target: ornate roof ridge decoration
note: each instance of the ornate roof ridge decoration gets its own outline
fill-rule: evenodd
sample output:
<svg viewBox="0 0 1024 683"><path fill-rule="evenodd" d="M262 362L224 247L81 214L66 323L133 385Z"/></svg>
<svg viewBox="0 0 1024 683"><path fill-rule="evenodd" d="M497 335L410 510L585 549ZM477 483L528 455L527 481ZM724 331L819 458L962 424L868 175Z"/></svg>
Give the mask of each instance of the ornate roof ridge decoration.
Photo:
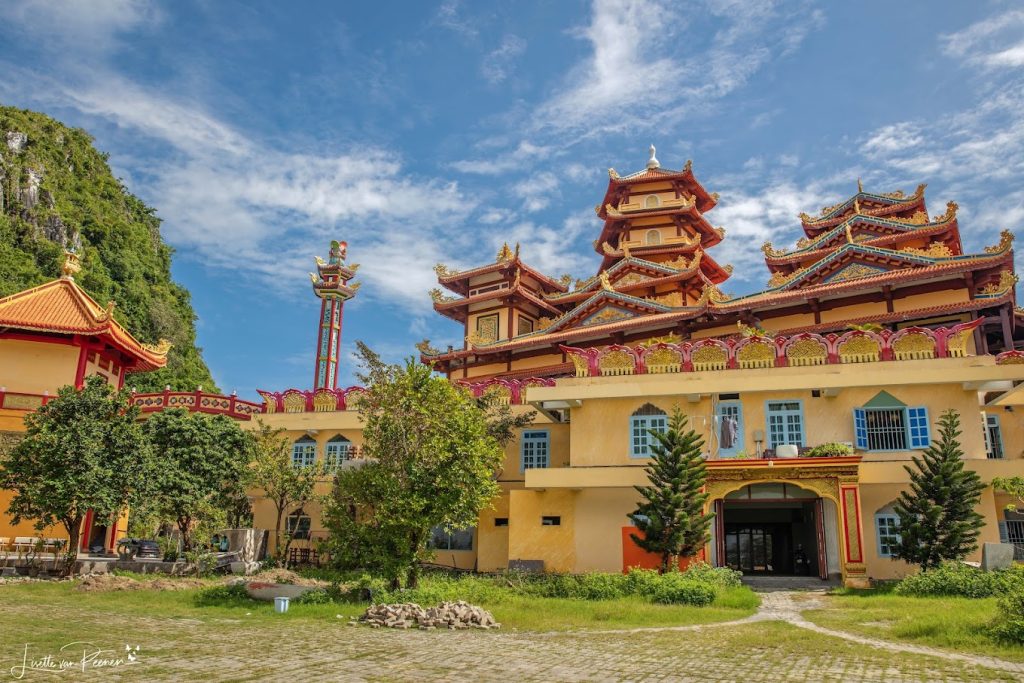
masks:
<svg viewBox="0 0 1024 683"><path fill-rule="evenodd" d="M143 343L142 346L148 351L159 356L166 356L169 351L173 347L173 343L165 338L161 338L156 344Z"/></svg>
<svg viewBox="0 0 1024 683"><path fill-rule="evenodd" d="M983 321L979 319L949 327L930 328L910 327L896 331L856 329L841 333L820 334L811 332L772 336L765 331L740 325L743 337L709 338L696 341L659 342L629 346L614 344L603 347L576 347L562 344L558 347L573 361L577 377L591 377L692 372L697 371L762 368L966 357L968 336ZM1006 357L1006 362L1022 362L1024 355Z"/></svg>
<svg viewBox="0 0 1024 683"><path fill-rule="evenodd" d="M444 264L439 262L434 267L434 271L437 276L442 279L457 276L461 272L455 269L450 269Z"/></svg>
<svg viewBox="0 0 1024 683"><path fill-rule="evenodd" d="M441 289L435 287L429 290L429 295L434 303L448 303L458 301L461 297L453 296L445 296Z"/></svg>
<svg viewBox="0 0 1024 683"><path fill-rule="evenodd" d="M959 206L955 201L949 201L946 206L946 210L944 214L940 214L933 217L932 222L937 223L946 222L956 217Z"/></svg>
<svg viewBox="0 0 1024 683"><path fill-rule="evenodd" d="M979 294L990 296L995 295L1000 295L1008 292L1014 288L1019 280L1018 276L1011 269L1005 269L1000 272L998 281L990 283L980 290Z"/></svg>
<svg viewBox="0 0 1024 683"><path fill-rule="evenodd" d="M615 290L610 281L609 276L607 271L602 271L599 275L602 290L615 292Z"/></svg>
<svg viewBox="0 0 1024 683"><path fill-rule="evenodd" d="M943 242L942 241L931 242L927 248L905 247L899 251L921 256L925 256L933 258L952 258L954 255L951 249Z"/></svg>
<svg viewBox="0 0 1024 683"><path fill-rule="evenodd" d="M653 303L673 308L682 308L685 304L682 292L677 291L665 294L645 297L645 299Z"/></svg>
<svg viewBox="0 0 1024 683"><path fill-rule="evenodd" d="M93 335L101 337L133 359L138 364L127 363L129 372L147 371L162 368L166 363L166 351L162 353L137 339L114 318L114 302L110 301L104 308L79 286L69 274L40 285L0 298L0 327L63 335ZM67 263L75 263L69 257Z"/></svg>
<svg viewBox="0 0 1024 683"><path fill-rule="evenodd" d="M413 346L422 354L426 356L438 356L442 352L431 344L429 338L425 338L418 342Z"/></svg>
<svg viewBox="0 0 1024 683"><path fill-rule="evenodd" d="M69 279L73 279L76 274L81 271L81 266L80 259L76 252L72 250L64 250L64 261L62 262L61 269L62 277Z"/></svg>
<svg viewBox="0 0 1024 683"><path fill-rule="evenodd" d="M730 295L726 294L714 284L706 280L700 296L696 303L697 306L704 306L727 302L733 298Z"/></svg>
<svg viewBox="0 0 1024 683"><path fill-rule="evenodd" d="M1007 251L1012 247L1015 237L1012 231L1005 229L1000 232L1000 240L998 244L991 246L987 246L984 248L984 252L990 254L998 254Z"/></svg>
<svg viewBox="0 0 1024 683"><path fill-rule="evenodd" d="M779 257L786 256L789 250L785 248L779 249L774 248L771 240L766 240L762 245L761 249L764 255L770 257Z"/></svg>
<svg viewBox="0 0 1024 683"><path fill-rule="evenodd" d="M515 245L514 251L510 248L507 242L505 242L498 252L494 263L506 263L519 258L520 246L518 242Z"/></svg>
<svg viewBox="0 0 1024 683"><path fill-rule="evenodd" d="M804 211L797 215L805 225L811 225L834 219L835 213L851 204L855 205L859 212L859 201L860 197L894 200L892 204L871 211L887 211L899 204L909 204L922 198L927 186L926 182L918 185L913 195L907 196L900 190L888 193L871 193L860 190L853 196L845 200L829 206L824 206L818 216L811 216ZM864 215L873 215L873 213L864 213Z"/></svg>
<svg viewBox="0 0 1024 683"><path fill-rule="evenodd" d="M786 284L800 276L809 269L809 266L805 266L797 269L787 274L780 271L773 272L768 284L768 288L777 288Z"/></svg>

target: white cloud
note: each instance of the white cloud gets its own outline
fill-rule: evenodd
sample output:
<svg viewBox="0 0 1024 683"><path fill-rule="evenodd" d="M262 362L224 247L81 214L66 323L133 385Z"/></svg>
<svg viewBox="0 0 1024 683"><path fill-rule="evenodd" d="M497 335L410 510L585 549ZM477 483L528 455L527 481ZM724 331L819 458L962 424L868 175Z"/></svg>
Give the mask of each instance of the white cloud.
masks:
<svg viewBox="0 0 1024 683"><path fill-rule="evenodd" d="M512 243L517 242L521 245L521 257L525 262L543 272L556 277L563 273L577 270L581 264L596 269L596 261L592 259L581 259L579 254L575 251L577 239L593 230L595 224L592 209L576 211L566 218L560 227L554 227L529 221L523 221L503 231L492 240L492 246L496 249L504 242Z"/></svg>
<svg viewBox="0 0 1024 683"><path fill-rule="evenodd" d="M919 125L911 122L903 122L884 126L874 131L862 145L862 151L869 155L882 155L900 152L920 146L924 139L921 134Z"/></svg>
<svg viewBox="0 0 1024 683"><path fill-rule="evenodd" d="M468 39L475 39L479 33L479 29L472 22L460 15L459 8L460 3L459 0L445 0L438 9L434 17L433 23L441 27L452 31Z"/></svg>
<svg viewBox="0 0 1024 683"><path fill-rule="evenodd" d="M497 48L486 55L481 65L481 73L488 82L495 85L505 81L511 74L514 61L525 51L527 42L515 34L508 34L503 37L502 41Z"/></svg>
<svg viewBox="0 0 1024 683"><path fill-rule="evenodd" d="M543 171L531 175L515 183L511 187L512 194L522 199L522 209L528 212L536 212L547 208L551 201L553 194L557 191L560 184L558 176L548 171Z"/></svg>
<svg viewBox="0 0 1024 683"><path fill-rule="evenodd" d="M1010 68L1024 66L1024 11L1013 10L975 23L960 31L940 36L946 53L954 57L965 59L968 63L991 69L1000 68Z"/></svg>
<svg viewBox="0 0 1024 683"><path fill-rule="evenodd" d="M35 37L39 48L80 58L85 54L109 52L118 46L119 34L139 28L155 26L161 22L163 14L155 3L148 0L90 0L81 2L72 0L7 0L0 4L0 23L5 23Z"/></svg>
<svg viewBox="0 0 1024 683"><path fill-rule="evenodd" d="M459 160L448 164L452 168L463 173L481 175L500 175L526 168L538 159L546 159L556 154L553 146L535 144L527 140L522 140L515 149L509 152L501 153L489 158L481 158L468 160Z"/></svg>
<svg viewBox="0 0 1024 683"><path fill-rule="evenodd" d="M323 254L330 239L348 239L350 259L364 264L359 279L368 282L361 298L394 300L414 310L430 306L425 292L434 285L432 265L443 258L438 245L451 241L445 238L476 207L453 182L411 176L396 153L373 145L312 153L281 150L245 134L191 103L149 90L110 75L74 86L65 86L36 74L27 74L40 88L47 104L70 108L132 130L132 134L165 145L169 155L143 165L144 195L156 197L166 238L177 247L210 267L230 267L245 276L261 278L277 291L307 286L301 276L282 281L281 273L299 274L310 269L313 254Z"/></svg>
<svg viewBox="0 0 1024 683"><path fill-rule="evenodd" d="M725 22L725 27L705 37L687 23L701 11L672 2L648 2L641 0L595 0L589 24L574 33L591 44L593 52L569 72L558 92L532 114L533 129L556 133L570 131L585 137L626 130L660 129L695 111L705 109L743 85L771 59L790 53L801 43L808 32L823 25L823 15L819 10L808 11L803 3L783 5L765 0L705 0L704 7L715 19Z"/></svg>

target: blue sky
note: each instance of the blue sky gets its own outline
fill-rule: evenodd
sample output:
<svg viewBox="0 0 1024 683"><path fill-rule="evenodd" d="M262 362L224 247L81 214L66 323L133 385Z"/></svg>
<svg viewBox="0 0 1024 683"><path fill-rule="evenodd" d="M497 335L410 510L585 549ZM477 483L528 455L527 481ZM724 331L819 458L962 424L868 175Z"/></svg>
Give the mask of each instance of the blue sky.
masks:
<svg viewBox="0 0 1024 683"><path fill-rule="evenodd" d="M664 167L679 168L691 157L698 179L722 197L708 219L728 232L712 255L736 268L723 290L736 295L763 287L767 279L760 244L792 245L801 234L796 215L852 195L859 176L870 191L910 190L927 181L930 212L940 214L949 199L959 202L962 234L969 250L996 243L1000 229L1018 230L1024 219L1024 12L1013 2L771 2L756 0L681 2L540 0L536 2L192 2L7 0L0 5L0 103L41 110L92 133L130 189L159 211L165 239L177 249L173 276L191 290L205 357L221 388L254 398L254 390L311 386L317 305L306 274L332 238L346 239L364 287L346 308L344 343L361 338L393 360L414 352L413 343L427 336L438 346L460 343L461 327L433 313L427 290L435 286L433 264L466 267L491 261L502 241L521 242L524 260L554 275L592 276L600 260L590 247L601 228L592 208L602 198L610 165L624 173L641 168L652 142ZM341 372L351 381L352 361Z"/></svg>

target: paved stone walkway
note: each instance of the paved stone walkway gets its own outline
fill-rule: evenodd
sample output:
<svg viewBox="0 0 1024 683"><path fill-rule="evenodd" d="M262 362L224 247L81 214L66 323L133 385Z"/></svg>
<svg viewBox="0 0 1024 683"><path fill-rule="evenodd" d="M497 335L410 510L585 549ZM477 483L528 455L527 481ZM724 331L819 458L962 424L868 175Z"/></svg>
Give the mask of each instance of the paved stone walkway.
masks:
<svg viewBox="0 0 1024 683"><path fill-rule="evenodd" d="M376 630L323 621L288 621L253 624L240 619L143 617L111 619L111 614L96 614L70 604L53 615L55 632L65 632L69 623L113 645L126 642L141 645L138 662L131 667L97 672L91 675L63 673L60 680L217 681L268 680L295 683L309 681L561 681L870 681L875 682L1024 680L1024 665L862 637L813 625L800 615L801 610L814 609L828 598L820 594L801 592L764 593L762 607L755 616L732 622L699 626L559 633ZM0 683L7 677L12 642L3 628L3 611L22 612L32 607L15 603L0 610Z"/></svg>

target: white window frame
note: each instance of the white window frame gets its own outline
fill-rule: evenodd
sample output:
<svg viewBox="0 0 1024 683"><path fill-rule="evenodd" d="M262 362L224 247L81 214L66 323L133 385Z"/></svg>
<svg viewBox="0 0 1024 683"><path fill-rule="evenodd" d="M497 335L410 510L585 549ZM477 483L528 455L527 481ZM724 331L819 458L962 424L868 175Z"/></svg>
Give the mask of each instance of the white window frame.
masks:
<svg viewBox="0 0 1024 683"><path fill-rule="evenodd" d="M343 463L351 458L352 442L347 441L328 441L325 446L324 461L325 469L330 472L334 472L340 470Z"/></svg>
<svg viewBox="0 0 1024 683"><path fill-rule="evenodd" d="M773 450L782 445L792 444L803 448L806 444L806 428L803 401L799 399L778 399L766 401L765 409L767 448ZM788 418L798 417L798 429L796 435L792 428L793 422ZM782 440L776 441L776 432L780 430L773 430L773 426L781 426ZM797 404L797 409L779 407L784 404ZM773 422L773 417L778 419L778 422ZM795 445L793 436L797 436Z"/></svg>
<svg viewBox="0 0 1024 683"><path fill-rule="evenodd" d="M311 517L300 510L287 516L286 521L286 532L293 540L309 540L311 537ZM306 527L305 531L301 530L304 525Z"/></svg>
<svg viewBox="0 0 1024 683"><path fill-rule="evenodd" d="M292 466L297 468L312 466L316 460L316 441L295 441L292 446Z"/></svg>

